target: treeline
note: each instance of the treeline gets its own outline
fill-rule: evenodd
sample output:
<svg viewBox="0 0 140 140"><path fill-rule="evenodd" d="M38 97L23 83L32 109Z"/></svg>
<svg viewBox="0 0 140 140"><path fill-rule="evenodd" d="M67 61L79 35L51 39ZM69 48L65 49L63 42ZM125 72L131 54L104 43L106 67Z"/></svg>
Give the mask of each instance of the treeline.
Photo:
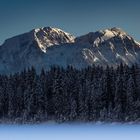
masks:
<svg viewBox="0 0 140 140"><path fill-rule="evenodd" d="M122 64L116 68L108 67L105 69L101 67L90 67L80 70L76 69L69 65L66 69L58 66L54 66L48 71L42 70L40 74L37 74L34 68L29 69L22 72L7 76L3 75L0 75L0 118L1 122L6 121L23 123L32 122L54 121L61 122L75 121L86 122L94 122L98 121L113 122L121 122L140 121L140 71L138 66L134 65L131 67Z"/></svg>

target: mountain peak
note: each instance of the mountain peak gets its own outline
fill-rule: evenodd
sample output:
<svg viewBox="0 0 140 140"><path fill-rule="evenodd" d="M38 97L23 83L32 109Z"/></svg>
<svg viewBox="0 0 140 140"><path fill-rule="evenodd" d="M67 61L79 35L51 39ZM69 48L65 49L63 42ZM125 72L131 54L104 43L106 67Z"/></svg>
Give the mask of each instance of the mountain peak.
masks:
<svg viewBox="0 0 140 140"><path fill-rule="evenodd" d="M95 32L91 32L87 34L80 37L76 38L76 41L80 43L84 43L88 44L86 43L95 44L93 43L97 44L102 43L105 41L117 38L123 40L126 38L130 40L130 41L134 39L130 36L124 31L120 28L114 27L113 28L103 29L105 30L100 30Z"/></svg>
<svg viewBox="0 0 140 140"><path fill-rule="evenodd" d="M3 45L3 46L7 46L20 47L25 45L25 44L29 46L34 42L36 42L39 48L45 53L46 53L47 49L52 46L60 45L70 43L74 43L75 39L75 37L69 33L66 32L60 29L51 27L43 27L41 28L37 28L23 34L15 36L6 40L5 41Z"/></svg>
<svg viewBox="0 0 140 140"><path fill-rule="evenodd" d="M117 27L114 27L109 30L113 31L117 31L119 32L123 31L121 28Z"/></svg>
<svg viewBox="0 0 140 140"><path fill-rule="evenodd" d="M127 34L123 29L116 27L114 27L110 29L112 32L115 32L119 34L127 35Z"/></svg>
<svg viewBox="0 0 140 140"><path fill-rule="evenodd" d="M36 42L37 40L38 45L44 53L45 51L46 53L46 50L47 48L55 45L59 45L67 43L73 43L75 38L74 36L68 33L63 31L63 30L57 28L47 27L44 27L36 29L32 30L34 31L34 35Z"/></svg>
<svg viewBox="0 0 140 140"><path fill-rule="evenodd" d="M127 33L120 28L116 27L111 28L103 30L98 31L103 33L103 36L107 36L107 37L111 38L115 36L126 37L124 36L129 36Z"/></svg>

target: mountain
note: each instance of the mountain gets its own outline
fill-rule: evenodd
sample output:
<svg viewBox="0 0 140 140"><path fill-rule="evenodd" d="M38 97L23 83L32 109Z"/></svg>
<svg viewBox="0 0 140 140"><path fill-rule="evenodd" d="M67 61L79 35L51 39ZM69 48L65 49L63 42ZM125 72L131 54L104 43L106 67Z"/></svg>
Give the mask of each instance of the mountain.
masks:
<svg viewBox="0 0 140 140"><path fill-rule="evenodd" d="M76 38L76 42L80 43L81 45L85 44L85 46L90 46L90 49L85 48L84 51L85 59L91 64L108 65L116 65L122 62L123 63L129 65L136 63L140 64L140 44L137 42L130 36L122 30L119 28L115 28L114 26L114 28L103 30L95 32L92 32L86 35Z"/></svg>
<svg viewBox="0 0 140 140"><path fill-rule="evenodd" d="M121 62L125 64L130 65L136 63L140 64L140 44L136 41L129 35L125 32L119 28L113 28L99 31L95 32L91 32L85 35L78 37L76 37L57 28L47 27L42 27L44 28L35 29L27 33L16 36L12 38L6 40L0 47L0 73L5 73L3 74L18 72L26 68L34 66L39 72L43 66L45 69L49 69L53 65L59 65L65 67L68 65L72 65L77 68L81 68L86 67L89 65L100 65L104 66L109 65L115 66L121 63Z"/></svg>

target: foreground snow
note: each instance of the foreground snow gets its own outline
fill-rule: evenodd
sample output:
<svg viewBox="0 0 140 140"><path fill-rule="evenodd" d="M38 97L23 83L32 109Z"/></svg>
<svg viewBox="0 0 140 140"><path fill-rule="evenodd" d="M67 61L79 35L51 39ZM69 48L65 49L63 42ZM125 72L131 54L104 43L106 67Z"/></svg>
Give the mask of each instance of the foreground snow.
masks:
<svg viewBox="0 0 140 140"><path fill-rule="evenodd" d="M140 125L129 125L109 124L105 125L101 124L77 124L73 125L65 124L44 124L40 125L0 125L0 140L113 140L139 140L140 135L139 131L140 129Z"/></svg>

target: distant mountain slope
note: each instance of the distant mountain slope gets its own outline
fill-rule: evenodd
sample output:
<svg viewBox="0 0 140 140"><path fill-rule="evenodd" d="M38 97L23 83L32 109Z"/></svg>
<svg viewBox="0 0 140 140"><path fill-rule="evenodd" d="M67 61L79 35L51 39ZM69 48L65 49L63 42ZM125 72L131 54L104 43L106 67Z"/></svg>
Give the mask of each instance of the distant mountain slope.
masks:
<svg viewBox="0 0 140 140"><path fill-rule="evenodd" d="M100 65L104 66L109 65L115 66L121 62L130 65L136 63L140 64L140 44L137 42L130 36L119 28L113 28L89 33L86 35L76 38L70 34L56 28L46 27L43 28L35 29L27 33L8 39L5 42L0 48L0 73L12 73L20 71L24 69L32 66L36 67L37 71L40 71L43 66L46 70L52 65L59 65L65 67L68 65L72 65L78 68L86 67L86 66L95 64L96 65Z"/></svg>

